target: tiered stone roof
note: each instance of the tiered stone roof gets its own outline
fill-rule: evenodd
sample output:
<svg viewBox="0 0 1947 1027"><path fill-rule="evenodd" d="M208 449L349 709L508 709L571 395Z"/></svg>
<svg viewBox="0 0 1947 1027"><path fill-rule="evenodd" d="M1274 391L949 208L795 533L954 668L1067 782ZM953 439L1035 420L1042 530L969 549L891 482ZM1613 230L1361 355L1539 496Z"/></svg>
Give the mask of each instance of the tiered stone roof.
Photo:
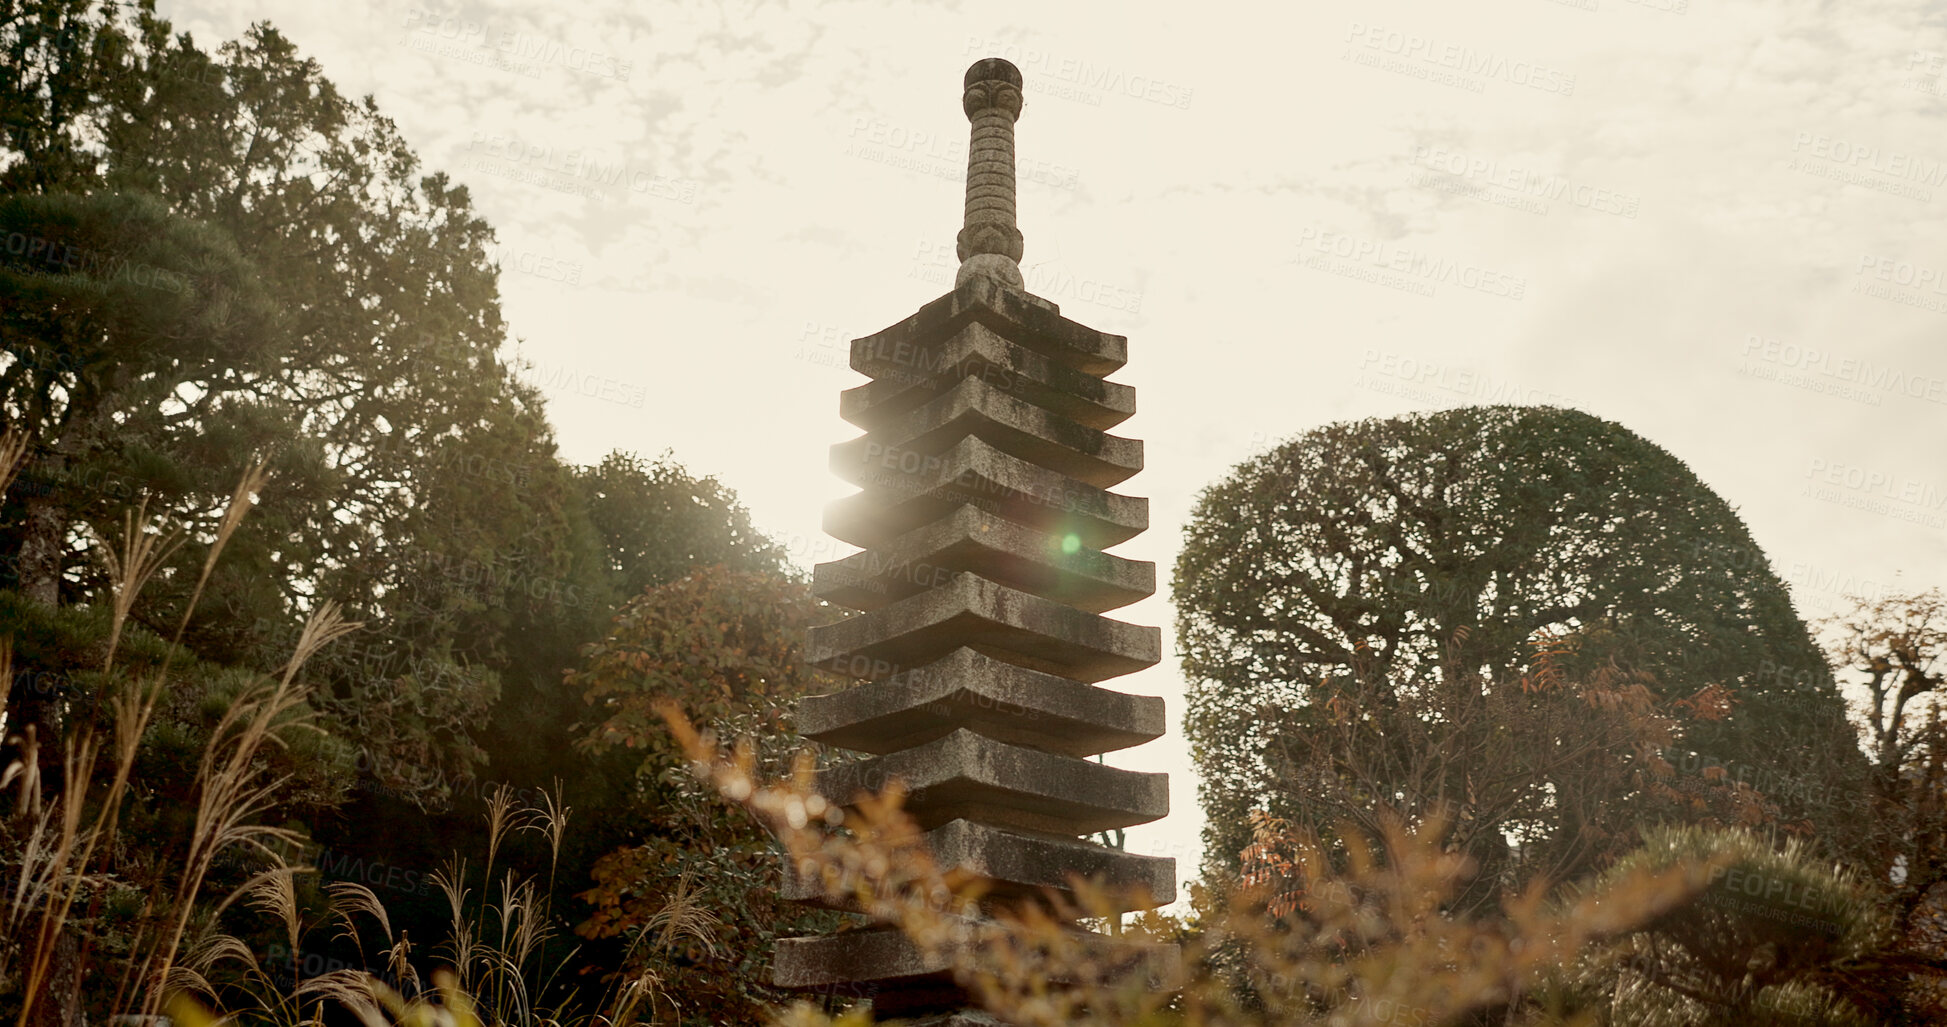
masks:
<svg viewBox="0 0 1947 1027"><path fill-rule="evenodd" d="M937 859L988 880L993 903L1070 892L1073 877L1092 877L1166 905L1175 898L1175 860L1120 852L1083 836L1157 820L1168 813L1167 775L1107 767L1088 758L1155 739L1166 731L1162 699L1111 691L1099 683L1160 662L1160 631L1105 615L1155 592L1155 565L1105 553L1148 527L1148 501L1109 491L1142 469L1143 444L1108 432L1135 412L1133 389L1103 380L1127 362L1127 340L1063 318L1055 304L1026 292L1018 266L1024 243L1015 223L1013 126L1021 108L1021 73L1005 60L987 59L968 69L962 103L973 127L956 288L896 325L851 343L850 365L873 381L841 394L841 415L867 434L832 448L832 469L862 490L826 509L827 532L865 551L815 568L816 593L861 615L813 632L810 660L861 684L843 692L802 700L797 725L802 735L869 756L822 772L819 790L841 804L898 779ZM779 942L772 971L779 986L873 998L878 1016L931 1016L937 1024L994 1023L970 1007L940 959L928 959L891 926ZM786 897L817 902L812 885L793 880Z"/></svg>

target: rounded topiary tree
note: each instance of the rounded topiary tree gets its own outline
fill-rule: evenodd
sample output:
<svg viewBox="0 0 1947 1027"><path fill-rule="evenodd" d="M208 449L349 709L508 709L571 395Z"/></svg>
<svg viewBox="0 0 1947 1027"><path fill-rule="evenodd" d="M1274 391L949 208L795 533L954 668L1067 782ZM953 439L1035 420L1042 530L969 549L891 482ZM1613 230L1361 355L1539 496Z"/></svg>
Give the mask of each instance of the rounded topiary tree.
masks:
<svg viewBox="0 0 1947 1027"><path fill-rule="evenodd" d="M1334 818L1306 800L1356 761L1363 779L1340 809L1436 797L1451 822L1483 814L1475 793L1510 761L1537 758L1580 723L1573 709L1616 709L1627 693L1641 696L1642 731L1605 727L1611 736L1670 739L1634 776L1603 775L1604 789L1664 792L1663 812L1688 808L1695 798L1665 786L1715 764L1707 777L1755 780L1773 817L1800 830L1837 822L1832 796L1850 794L1861 758L1827 665L1777 577L1733 510L1675 457L1620 425L1568 408L1493 406L1326 425L1245 463L1199 496L1173 576L1179 646L1190 687L1186 728L1201 775L1209 870L1234 871L1256 808L1329 832ZM1530 839L1615 831L1563 806L1564 775L1609 759L1598 736L1549 765L1552 778L1502 780L1506 822L1483 831L1507 868ZM1554 695L1559 702L1523 729L1506 721ZM1619 793L1595 812L1643 808ZM1595 685L1559 686L1563 676Z"/></svg>

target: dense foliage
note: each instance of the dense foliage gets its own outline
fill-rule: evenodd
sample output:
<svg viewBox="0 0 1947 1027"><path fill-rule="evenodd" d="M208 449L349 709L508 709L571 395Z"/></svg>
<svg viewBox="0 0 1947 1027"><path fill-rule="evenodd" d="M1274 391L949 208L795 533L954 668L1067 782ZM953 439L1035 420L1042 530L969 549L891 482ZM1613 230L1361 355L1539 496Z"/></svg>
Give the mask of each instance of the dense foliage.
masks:
<svg viewBox="0 0 1947 1027"><path fill-rule="evenodd" d="M589 648L582 668L568 677L599 716L582 743L598 753L620 748L639 755L633 808L654 812L638 822L639 835L595 864L596 887L582 895L596 910L577 932L595 938L623 936L633 939L630 969L663 959L657 1006L683 1025L759 1021L765 1005L784 996L766 985L772 940L830 929L834 917L779 900L779 847L758 822L724 807L695 780L657 709L672 702L725 738L743 739L772 773L781 772L798 745L785 717L797 696L838 690L842 681L811 669L804 659L806 628L834 612L812 599L802 584L712 567L644 593L621 610L608 637ZM673 909L703 909L709 918L666 958L650 945L673 923Z"/></svg>
<svg viewBox="0 0 1947 1027"><path fill-rule="evenodd" d="M96 1017L127 1008L127 988L78 979L84 964L113 975L139 934L187 909L187 941L235 931L260 958L275 938L235 898L279 858L322 865L290 886L299 911L322 916L330 885L377 882L393 930L422 940L413 959L453 958L425 942L451 934L453 909L430 883L454 854L517 861L557 922L536 936L537 953L571 970L540 986L560 999L623 962L621 950L569 939L595 862L663 814L636 786L634 760L576 748L590 711L562 677L625 599L709 564L783 575L785 562L726 487L675 462L618 453L588 468L561 461L539 396L509 366L489 229L463 188L425 168L373 100L342 97L316 65L267 24L210 51L175 31L146 4L19 0L0 5L0 235L24 241L0 252L0 418L19 444L17 476L0 497L0 636L13 638L0 761L46 812L104 813L102 845L75 867L109 911L64 919L62 960L46 987ZM357 629L307 655L289 714L309 724L260 768L291 775L245 818L283 831L264 850L228 849L181 905L163 901L175 862L198 843L199 760L237 740L219 731L226 709L288 663L307 620L329 602ZM516 830L501 843L487 814L501 790L523 804L572 793L581 829L551 840ZM140 506L138 536L169 538L140 582L121 583L103 562ZM115 760L75 761L104 739L134 729L140 743L124 785ZM117 721L118 703L148 687L146 674L170 682L144 717ZM36 849L29 823L4 832L7 874ZM352 948L328 934L313 944L318 965L351 965ZM0 1013L23 985L0 971ZM264 469L237 500L237 477L258 460Z"/></svg>
<svg viewBox="0 0 1947 1027"><path fill-rule="evenodd" d="M1527 704L1514 694L1535 677L1537 651L1567 643L1572 668L1605 668L1646 688L1645 701L1674 717L1666 759L1693 752L1707 762L1784 769L1852 789L1860 764L1842 703L1818 648L1736 514L1674 457L1618 425L1575 411L1551 408L1483 407L1331 425L1299 437L1237 468L1199 497L1175 571L1178 635L1191 688L1186 726L1199 768L1213 869L1233 867L1252 808L1296 818L1317 787L1316 762L1294 752L1330 730L1341 692L1362 708L1379 701L1371 731L1340 736L1347 745L1380 746L1356 758L1379 764L1395 749L1445 748L1445 734L1475 735L1449 769L1496 772L1487 752L1514 751L1489 708ZM1395 785L1422 766L1400 751L1391 760L1412 768L1375 782L1371 800L1417 804L1423 796L1457 804L1455 819L1480 817L1467 798L1479 791L1452 773L1403 795ZM1532 795L1507 824L1518 837L1577 831L1574 795ZM1777 794L1781 820L1805 829L1836 826L1843 815L1795 795ZM1490 834L1477 852L1493 875L1513 854ZM1535 755L1546 762L1593 740L1592 735ZM1553 772L1529 779L1532 788L1568 783ZM1640 782L1601 799L1625 800L1645 785ZM1434 737L1416 742L1408 719Z"/></svg>

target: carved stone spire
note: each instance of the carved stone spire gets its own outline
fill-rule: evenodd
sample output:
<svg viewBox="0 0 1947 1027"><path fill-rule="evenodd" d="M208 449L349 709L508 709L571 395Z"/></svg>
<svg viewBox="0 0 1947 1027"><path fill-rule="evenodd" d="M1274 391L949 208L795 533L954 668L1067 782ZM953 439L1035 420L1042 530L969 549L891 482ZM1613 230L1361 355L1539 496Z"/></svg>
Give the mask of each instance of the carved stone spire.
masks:
<svg viewBox="0 0 1947 1027"><path fill-rule="evenodd" d="M1022 109L1022 76L1016 67L1002 58L986 58L971 65L964 79L963 108L972 125L968 159L964 226L957 236L957 254L963 263L956 274L956 286L979 274L994 277L1017 290L1025 287L1018 263L1024 254L1023 237L1016 224L1016 193L1014 125Z"/></svg>

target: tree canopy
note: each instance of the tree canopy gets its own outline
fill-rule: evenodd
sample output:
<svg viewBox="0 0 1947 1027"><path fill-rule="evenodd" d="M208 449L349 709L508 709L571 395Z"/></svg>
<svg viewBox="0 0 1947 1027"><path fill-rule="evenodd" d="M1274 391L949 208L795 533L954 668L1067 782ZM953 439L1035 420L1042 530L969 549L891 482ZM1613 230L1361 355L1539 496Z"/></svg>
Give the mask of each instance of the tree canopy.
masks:
<svg viewBox="0 0 1947 1027"><path fill-rule="evenodd" d="M0 765L33 751L47 800L58 800L64 757L120 686L98 672L115 588L96 560L133 506L184 537L130 602L129 653L151 657L181 637L172 690L141 752L164 767L192 766L238 685L285 665L306 616L332 601L361 629L313 654L302 669L321 752L265 811L338 859L404 869L423 882L453 854L491 850L479 811L498 786L528 797L558 783L572 795L581 827L546 853L515 844L516 855L559 864L557 909L580 918L567 894L587 887L590 864L660 815L623 754L575 750L589 710L561 678L624 600L706 565L785 575L783 556L723 484L666 457L649 462L621 452L586 468L562 460L540 395L515 376L488 227L463 187L422 163L374 99L342 96L318 66L268 23L207 49L156 15L152 1L26 0L0 7L0 424L25 436L24 465L0 501L0 640L15 637ZM161 871L130 854L180 850L188 780L179 773L121 820L128 836L85 870L95 879L153 885ZM434 895L387 895L395 927L435 939L451 925ZM251 516L224 524L239 474L262 459L267 476L244 499ZM214 895L263 868L238 859L207 882ZM75 932L102 954L121 942L93 923ZM0 871L25 852L12 834L0 840ZM204 582L197 573L222 536L225 548ZM547 956L567 961L558 933Z"/></svg>
<svg viewBox="0 0 1947 1027"><path fill-rule="evenodd" d="M1735 512L1672 455L1619 425L1572 409L1494 406L1328 425L1243 464L1199 495L1174 573L1179 643L1191 689L1185 725L1200 773L1210 863L1217 869L1235 868L1253 808L1288 816L1307 785L1282 742L1317 736L1334 714L1329 699L1352 681L1382 695L1433 694L1441 699L1420 718L1436 731L1534 679L1538 647L1570 639L1563 670L1583 678L1598 668L1640 678L1654 704L1691 703L1670 744L1715 762L1780 768L1856 781L1860 762L1841 700L1816 644ZM1819 805L1779 797L1784 822L1802 824L1839 815ZM1445 794L1465 799L1470 785L1449 780ZM1551 796L1535 800L1546 809L1562 805Z"/></svg>
<svg viewBox="0 0 1947 1027"><path fill-rule="evenodd" d="M262 661L287 648L301 614L326 598L344 603L354 619L384 627L387 644L348 650L373 657L397 650L435 674L394 675L368 664L320 663L344 709L375 679L402 690L404 709L440 706L418 739L373 740L413 765L447 776L482 758L466 738L496 693L495 644L451 597L429 601L404 586L428 581L424 564L457 565L488 551L536 576L558 575L577 558L559 514L566 479L521 490L484 490L442 469L487 459L554 462L554 444L537 396L506 365L490 229L443 173L428 173L373 101L343 98L310 59L267 24L209 53L171 29L151 8L41 0L15 11L3 40L15 61L0 81L0 104L8 113L0 156L0 227L27 242L0 261L1 415L28 434L28 456L14 500L0 516L7 585L45 605L98 600L102 583L77 556L87 536L104 537L137 495L193 526L203 542L239 471L254 455L268 461L272 484L232 546L189 643L212 658ZM165 575L138 616L160 631L175 626L190 587ZM425 693L447 687L457 703Z"/></svg>

